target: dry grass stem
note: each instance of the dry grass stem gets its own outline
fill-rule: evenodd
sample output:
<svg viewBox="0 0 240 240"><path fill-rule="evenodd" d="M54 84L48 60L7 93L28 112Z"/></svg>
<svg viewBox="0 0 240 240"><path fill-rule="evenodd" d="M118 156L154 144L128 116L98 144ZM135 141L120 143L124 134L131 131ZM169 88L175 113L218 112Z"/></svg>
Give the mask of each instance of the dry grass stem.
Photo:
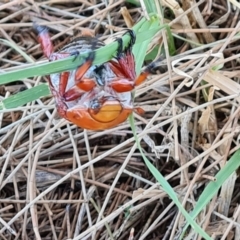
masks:
<svg viewBox="0 0 240 240"><path fill-rule="evenodd" d="M178 239L186 221L162 187L153 177L143 160L136 143L128 120L114 128L101 131L87 131L79 128L58 116L52 96L45 96L22 107L0 110L0 195L0 239L7 239L133 239ZM136 132L144 153L170 184L184 207L189 212L194 208L199 197L209 183L216 181L216 175L225 165L234 152L240 148L239 139L240 128L239 121L240 86L239 73L240 15L239 4L235 1L211 0L189 1L164 0L155 2L160 24L168 24L174 40L175 52L173 51L168 32L164 29L158 32L151 40L148 51L148 59L154 59L158 53L165 51L165 59L157 63L156 71L142 84L136 88L134 104L144 109L145 113L141 116L134 113ZM132 27L144 16L150 19L144 0L138 6L123 0L93 0L65 1L61 0L35 1L13 1L0 2L0 38L5 41L0 41L0 73L21 69L47 62L42 53L36 34L33 30L33 21L50 29L51 39L54 43L54 51L58 51L75 37L82 35L95 35L106 42L115 37L115 33ZM238 239L240 231L238 177L238 173L234 172L221 187L219 191L197 217L196 222L214 239ZM0 86L0 101L8 97L46 82L46 77L37 76ZM194 239L201 239L192 228L186 233ZM19 51L13 50L5 40L11 43Z"/></svg>

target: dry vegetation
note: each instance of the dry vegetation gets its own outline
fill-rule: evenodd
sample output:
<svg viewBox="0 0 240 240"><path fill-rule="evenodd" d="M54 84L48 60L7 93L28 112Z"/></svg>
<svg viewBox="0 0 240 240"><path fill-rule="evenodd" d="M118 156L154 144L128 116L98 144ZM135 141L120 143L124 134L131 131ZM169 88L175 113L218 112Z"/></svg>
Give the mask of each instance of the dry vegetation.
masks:
<svg viewBox="0 0 240 240"><path fill-rule="evenodd" d="M0 132L0 187L0 239L159 239L178 239L185 221L172 201L157 183L143 161L141 155L134 144L133 134L128 122L106 131L84 131L58 117L54 104L54 100L50 95L28 104L23 108L13 111L0 112L1 127ZM166 57L156 74L152 75L144 84L137 88L135 103L146 111L142 116L134 115L137 130L143 137L141 144L147 157L170 183L188 213L209 181L214 181L214 177L235 151L239 149L238 136L240 129L238 117L239 113L239 38L238 33L240 26L239 6L235 6L226 0L196 1L170 1L161 0L165 15L164 21L168 23L174 36L177 52L171 58L166 50ZM142 17L142 8L119 0L87 0L65 1L60 0L38 1L14 1L0 0L0 37L16 44L36 62L43 56L31 24L35 21L42 23L49 27L57 51L75 36L85 31L90 31L105 41L114 31L118 31L137 23ZM240 198L238 189L239 185L237 175L233 173L222 188L196 220L213 239L239 239L240 223L238 202ZM2 99L46 81L46 77L36 77L0 86L0 98ZM0 43L0 64L2 71L16 66L24 68L26 61L22 56L11 48ZM166 31L161 31L152 40L151 46L164 46L167 51ZM175 36L180 36L189 40L180 39ZM151 126L144 128L152 120ZM189 228L188 234L195 232Z"/></svg>

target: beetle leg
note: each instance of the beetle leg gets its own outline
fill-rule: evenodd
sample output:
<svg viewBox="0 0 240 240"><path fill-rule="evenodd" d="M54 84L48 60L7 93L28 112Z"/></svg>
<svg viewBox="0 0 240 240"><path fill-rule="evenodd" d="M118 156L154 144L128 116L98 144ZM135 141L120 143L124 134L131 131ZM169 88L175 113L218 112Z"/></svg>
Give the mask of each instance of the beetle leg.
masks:
<svg viewBox="0 0 240 240"><path fill-rule="evenodd" d="M86 91L90 91L89 90L85 90L86 87L88 89L91 84L89 84L89 78L88 81L84 81L83 82L82 78L84 75L89 69L92 65L95 55L95 53L91 51L86 59L85 63L80 66L77 70L75 74L75 84L80 88ZM95 85L95 83L93 79L92 81L92 90ZM86 82L86 86L85 87L85 82Z"/></svg>
<svg viewBox="0 0 240 240"><path fill-rule="evenodd" d="M66 118L66 113L68 109L68 108L59 92L56 90L51 81L49 76L47 76L49 84L50 89L55 100L56 105L58 112L61 117Z"/></svg>
<svg viewBox="0 0 240 240"><path fill-rule="evenodd" d="M78 68L76 71L75 76L75 85L79 87L81 89L85 91L89 91L93 89L94 88L96 84L94 80L90 79L82 79L84 75L89 69L91 67L95 57L95 52L93 51L91 51L86 58L84 63L80 66ZM76 50L70 54L73 56L75 56L74 61L75 61L80 52ZM93 41L91 45L92 45L92 49L95 49L96 47L97 42L95 41Z"/></svg>
<svg viewBox="0 0 240 240"><path fill-rule="evenodd" d="M134 56L132 52L132 47L135 42L136 38L134 33L132 30L128 30L125 34L129 33L131 38L128 46L127 46L124 51L123 46L122 39L117 39L118 44L118 48L116 57L116 61L112 60L110 62L110 67L117 77L117 79L113 80L110 84L111 87L117 92L127 92L133 90L135 86L135 81L134 81L136 77Z"/></svg>
<svg viewBox="0 0 240 240"><path fill-rule="evenodd" d="M61 73L60 77L60 81L59 90L61 95L64 99L66 101L71 101L76 100L82 96L85 93L92 90L94 88L95 84L93 80L91 79L86 79L88 78L83 79L76 85L66 91L65 92L68 80L68 77L65 77L69 75L68 71L64 73Z"/></svg>
<svg viewBox="0 0 240 240"><path fill-rule="evenodd" d="M40 44L45 56L48 58L50 58L50 57L53 52L53 47L52 42L49 35L48 30L46 27L38 25L39 24L34 23L33 28L34 26L34 28L38 34L38 40Z"/></svg>
<svg viewBox="0 0 240 240"><path fill-rule="evenodd" d="M82 96L84 92L85 91L80 91L77 87L73 87L70 89L65 93L64 93L63 97L65 101L72 101L76 100Z"/></svg>
<svg viewBox="0 0 240 240"><path fill-rule="evenodd" d="M51 61L62 59L67 57L71 55L68 53L53 53L53 48L52 41L51 41L47 27L38 25L37 23L34 23L33 26L35 30L38 34L38 40L40 44L44 54L47 58Z"/></svg>
<svg viewBox="0 0 240 240"><path fill-rule="evenodd" d="M63 94L63 99L64 97L65 101L71 101L76 100L81 97L84 93L89 92L93 90L93 83L92 85L93 80L91 79L86 79L88 78L84 79L83 78L82 82L84 85L84 90L83 87L79 88L80 87L76 85L71 88Z"/></svg>
<svg viewBox="0 0 240 240"><path fill-rule="evenodd" d="M34 23L34 28L38 34L38 40L40 44L44 54L50 61L60 59L69 56L69 54L61 53L53 53L53 47L52 42L49 35L48 30L46 27L38 25L39 24ZM68 109L68 108L63 100L62 96L65 91L67 84L69 73L67 72L62 72L60 76L59 91L56 90L51 81L49 76L47 77L51 91L55 99L59 115L63 117L64 118L66 118L66 113Z"/></svg>
<svg viewBox="0 0 240 240"><path fill-rule="evenodd" d="M118 42L118 46L116 58L117 61L110 61L110 65L115 73L119 73L119 72L126 78L134 80L136 76L135 69L135 65L134 56L132 52L132 47L135 42L136 37L135 36L134 32L132 30L128 30L127 33L129 33L131 38L131 39L128 45L124 50L123 47L123 43L121 38L117 38L116 41Z"/></svg>
<svg viewBox="0 0 240 240"><path fill-rule="evenodd" d="M59 93L62 98L64 98L65 101L72 101L78 99L84 92L92 90L95 85L94 86L94 81L90 79L83 79L77 83L73 87L66 91L67 86L69 78L69 72L64 72L60 73L59 89ZM80 69L82 67L81 65Z"/></svg>
<svg viewBox="0 0 240 240"><path fill-rule="evenodd" d="M134 113L135 112L140 115L142 115L146 112L140 107L135 107L134 109Z"/></svg>
<svg viewBox="0 0 240 240"><path fill-rule="evenodd" d="M68 85L69 72L62 72L60 75L59 91L61 95L65 100L66 101L72 101L77 99L82 96L82 94L88 91L91 91L96 85L95 81L91 79L87 78L82 79L82 78L87 71L91 66L93 61L94 55L92 51L87 58L85 63L83 64L76 70L75 77L74 82L75 80L75 85L71 88L66 91L67 83ZM70 56L73 54L65 53L56 53L52 54L51 58L55 58L53 59L56 60Z"/></svg>
<svg viewBox="0 0 240 240"><path fill-rule="evenodd" d="M126 92L131 91L135 88L134 87L139 85L144 82L149 74L149 69L147 68L142 72L140 74L134 82L132 79L123 78L121 75L117 75L118 77L118 79L113 80L109 85L117 92L121 93L122 92ZM116 72L115 73L116 75Z"/></svg>
<svg viewBox="0 0 240 240"><path fill-rule="evenodd" d="M137 86L144 82L149 74L149 70L148 69L144 69L146 70L142 71L135 81L135 86Z"/></svg>
<svg viewBox="0 0 240 240"><path fill-rule="evenodd" d="M87 78L83 78L84 75L92 65L93 60L95 55L94 52L90 52L84 64L83 64L76 70L75 77L74 82L75 80L75 85L72 87L67 91L65 91L66 89L68 78L67 76L67 78L63 76L63 72L61 75L60 82L62 82L62 86L66 87L65 88L64 91L60 92L62 93L62 95L66 101L71 101L75 100L80 97L84 93L93 90L93 89L96 85L95 81L93 79Z"/></svg>
<svg viewBox="0 0 240 240"><path fill-rule="evenodd" d="M133 90L135 85L133 81L125 78L121 78L121 77L118 79L114 79L116 80L111 81L110 85L115 91L119 93L128 92Z"/></svg>
<svg viewBox="0 0 240 240"><path fill-rule="evenodd" d="M68 85L69 72L64 72L60 74L59 91L59 92L55 90L55 89L52 85L51 81L49 81L51 90L56 100L57 108L58 106L58 111L61 112L63 112L59 114L62 116L62 115L67 109L64 102L72 101L76 100L82 96L87 90L83 90L76 86L73 87L67 91L66 92L67 83ZM91 85L92 80L90 79L83 79L83 80L85 83L85 87L87 86L87 82L91 83L88 85Z"/></svg>
<svg viewBox="0 0 240 240"><path fill-rule="evenodd" d="M80 92L73 88L69 90L66 93L66 89L68 82L69 76L69 72L62 72L61 74L60 72L59 89L59 94L58 94L61 99L64 99L64 101L71 101L76 99L80 97L83 93Z"/></svg>
<svg viewBox="0 0 240 240"><path fill-rule="evenodd" d="M115 61L113 60L111 60L109 61L111 70L115 73L115 75L120 77L123 76L121 77L126 77L124 73L123 71L122 73L122 69L121 69L119 64Z"/></svg>
<svg viewBox="0 0 240 240"><path fill-rule="evenodd" d="M135 61L134 56L132 50L132 48L136 41L136 36L134 32L130 29L128 29L126 33L123 35L128 34L130 35L130 41L128 45L125 49L124 53L125 57L125 62L127 62L128 76L129 74L128 78L134 79L136 78L135 65Z"/></svg>
<svg viewBox="0 0 240 240"><path fill-rule="evenodd" d="M118 77L119 78L112 81L111 80L110 86L117 92L121 93L122 92L126 92L131 91L135 88L134 87L139 85L145 81L150 72L151 67L147 67L145 70L140 73L140 74L134 81L131 79L123 78L120 74L120 76L115 73Z"/></svg>
<svg viewBox="0 0 240 240"><path fill-rule="evenodd" d="M150 71L146 70L142 72L141 72L137 79L134 81L133 81L130 79L125 79L120 77L118 80L113 80L110 84L110 85L115 91L120 93L125 92L131 91L135 88L134 87L139 85L144 82L149 74L149 72Z"/></svg>
<svg viewBox="0 0 240 240"><path fill-rule="evenodd" d="M59 93L63 98L64 93L65 93L68 81L69 76L69 72L63 72L60 74L59 89Z"/></svg>
<svg viewBox="0 0 240 240"><path fill-rule="evenodd" d="M126 92L131 91L135 88L134 87L139 85L145 81L150 72L150 70L154 68L156 64L160 59L159 59L152 63L147 66L140 74L136 79L136 77L134 56L132 52L132 47L135 42L136 38L134 33L132 30L128 30L125 34L129 33L131 38L131 39L129 44L123 52L122 47L122 40L118 39L117 40L119 44L119 47L117 53L116 60L118 61L111 60L110 62L110 66L113 72L116 74L117 78L110 83L110 86L117 92L121 93L122 92Z"/></svg>

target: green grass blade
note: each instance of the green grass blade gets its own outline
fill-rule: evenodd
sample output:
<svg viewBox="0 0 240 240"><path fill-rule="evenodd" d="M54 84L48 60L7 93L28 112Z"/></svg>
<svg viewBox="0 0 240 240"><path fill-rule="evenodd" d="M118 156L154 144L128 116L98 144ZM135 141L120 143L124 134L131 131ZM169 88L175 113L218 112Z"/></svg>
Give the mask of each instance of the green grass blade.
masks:
<svg viewBox="0 0 240 240"><path fill-rule="evenodd" d="M168 42L169 52L170 56L172 56L176 54L176 50L173 36L171 32L171 30L169 26L167 24L166 26L167 38Z"/></svg>
<svg viewBox="0 0 240 240"><path fill-rule="evenodd" d="M161 185L162 187L177 206L179 210L186 219L191 226L195 229L195 231L207 240L211 240L212 238L194 221L192 215L188 214L179 201L177 196L173 189L170 185L161 174L155 167L147 158L143 152L140 143L136 134L136 132L133 115L131 114L129 118L131 126L135 139L136 143L145 163L152 174Z"/></svg>
<svg viewBox="0 0 240 240"><path fill-rule="evenodd" d="M156 8L155 1L144 0L144 2L146 9L148 13L155 13L156 14L157 13Z"/></svg>
<svg viewBox="0 0 240 240"><path fill-rule="evenodd" d="M53 73L66 71L69 70L74 69L83 63L88 55L88 53L80 54L76 60L74 56L56 61L40 64L36 63L36 64L29 67L24 66L24 68L22 69L9 72L1 73L0 76L0 84L4 84L12 82L18 80L30 77L48 75ZM144 23L146 25L147 20L145 19L142 20L132 28L136 33L136 44L141 42L152 38L160 29L160 28L156 15L155 17L151 17L151 19L154 23L154 27L149 30L139 32L139 30ZM113 43L101 48L96 51L96 57L93 64L101 64L108 61L113 58L116 52L118 46L117 42L113 42ZM129 42L130 38L128 35L123 36L123 42L125 46Z"/></svg>
<svg viewBox="0 0 240 240"><path fill-rule="evenodd" d="M155 47L154 48L154 49L145 56L145 61L150 61L154 60L157 56L159 52L159 47L157 46Z"/></svg>
<svg viewBox="0 0 240 240"><path fill-rule="evenodd" d="M232 173L238 169L240 165L240 150L239 150L234 153L234 154L222 169L216 174L215 178L216 180L209 183L205 188L198 200L193 211L190 214L193 219L197 217L198 215L218 192L220 188L226 180L230 177ZM188 224L184 227L183 234L186 231L189 225Z"/></svg>
<svg viewBox="0 0 240 240"><path fill-rule="evenodd" d="M5 99L0 102L0 110L15 108L26 104L29 102L33 101L42 97L50 94L49 88L47 84L42 84L33 88L20 92Z"/></svg>
<svg viewBox="0 0 240 240"><path fill-rule="evenodd" d="M137 6L141 6L138 0L126 0L126 2L133 4Z"/></svg>
<svg viewBox="0 0 240 240"><path fill-rule="evenodd" d="M143 33L145 34L148 30L159 28L160 31L163 27L164 26L159 26L159 20L155 18L156 19L152 18L151 21L147 21L143 24L142 25L140 29L139 27L139 35L137 35L136 43L133 48L133 53L135 57L136 71L137 75L140 73L143 62L146 55L147 48L151 40L151 38L149 38L146 40L142 37L144 36L140 34Z"/></svg>

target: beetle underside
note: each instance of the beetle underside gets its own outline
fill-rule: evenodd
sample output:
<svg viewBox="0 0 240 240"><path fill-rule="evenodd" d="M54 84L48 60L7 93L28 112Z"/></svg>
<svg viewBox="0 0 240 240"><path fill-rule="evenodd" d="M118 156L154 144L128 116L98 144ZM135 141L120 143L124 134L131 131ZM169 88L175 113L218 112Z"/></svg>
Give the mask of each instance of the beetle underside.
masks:
<svg viewBox="0 0 240 240"><path fill-rule="evenodd" d="M35 29L37 30L40 43L45 56L51 61L57 60L81 53L90 52L84 64L80 65L77 69L65 72L52 74L49 77L49 83L51 91L55 99L58 112L62 117L82 128L93 130L101 130L114 127L125 121L134 109L131 92L134 88L145 80L148 74L148 69L140 74L136 79L135 64L134 57L132 53L132 46L135 41L135 34L129 29L127 33L131 35L131 40L128 46L123 50L122 39L117 39L118 45L117 55L110 61L100 65L92 65L95 55L94 51L105 44L96 38L88 36L83 36L74 40L59 51L54 54L53 47L47 28L35 25ZM138 107L136 111L141 111Z"/></svg>

